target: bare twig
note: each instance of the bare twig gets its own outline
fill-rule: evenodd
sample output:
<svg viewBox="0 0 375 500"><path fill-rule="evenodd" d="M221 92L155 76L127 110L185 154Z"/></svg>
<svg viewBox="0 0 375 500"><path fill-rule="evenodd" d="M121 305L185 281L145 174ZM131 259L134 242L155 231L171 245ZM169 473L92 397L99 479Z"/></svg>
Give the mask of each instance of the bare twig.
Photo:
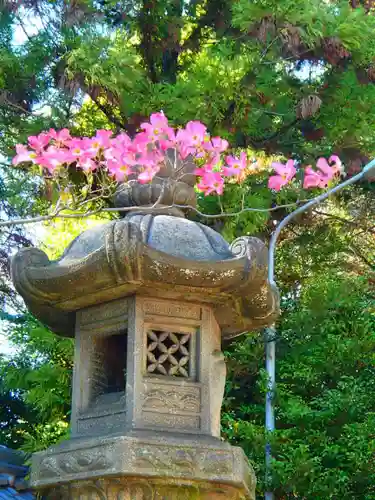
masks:
<svg viewBox="0 0 375 500"><path fill-rule="evenodd" d="M164 196L166 183L164 182L163 181L161 188L160 193L158 198L152 206L151 208L154 208L158 206L161 201L163 197Z"/></svg>
<svg viewBox="0 0 375 500"><path fill-rule="evenodd" d="M268 51L271 47L280 37L280 35L278 35L266 46L261 55L259 63L260 62L261 64L266 55Z"/></svg>
<svg viewBox="0 0 375 500"><path fill-rule="evenodd" d="M52 214L34 217L32 218L23 218L1 221L0 222L0 227L7 227L15 225L24 225L34 223L44 222L59 218L66 219L75 219L84 218L96 215L100 213L113 213L135 211L142 212L146 212L150 210L150 207L141 207L135 206L129 207L101 208L84 212L79 212L71 214L61 213L65 210L69 209L69 207L60 207L58 211L55 210ZM300 201L293 203L281 205L269 208L252 208L250 207L242 209L236 212L225 212L218 214L206 214L191 205L185 205L173 204L166 206L161 206L159 210L168 210L172 208L187 209L206 219L217 219L231 217L237 217L248 212L263 212L261 213L273 212L282 209L295 207L308 200L300 200Z"/></svg>
<svg viewBox="0 0 375 500"><path fill-rule="evenodd" d="M221 196L219 194L218 196L218 201L220 208L220 214L223 214L224 212L224 208L222 202Z"/></svg>
<svg viewBox="0 0 375 500"><path fill-rule="evenodd" d="M260 108L251 108L255 111L261 111L262 113L274 116L287 116L287 114L285 113L279 113L267 110Z"/></svg>
<svg viewBox="0 0 375 500"><path fill-rule="evenodd" d="M241 210L244 210L245 206L245 192L243 192L241 202Z"/></svg>

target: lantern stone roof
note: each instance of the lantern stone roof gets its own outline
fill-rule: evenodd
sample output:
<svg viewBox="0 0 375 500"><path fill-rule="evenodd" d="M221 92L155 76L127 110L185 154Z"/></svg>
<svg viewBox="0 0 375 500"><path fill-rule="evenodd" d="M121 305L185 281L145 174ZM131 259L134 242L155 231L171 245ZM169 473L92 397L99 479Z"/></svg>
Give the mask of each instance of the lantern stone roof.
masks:
<svg viewBox="0 0 375 500"><path fill-rule="evenodd" d="M22 249L12 260L12 277L16 288L33 314L57 333L66 336L74 336L75 312L83 308L135 294L210 304L214 307L216 318L221 328L223 337L230 337L272 324L278 313L278 292L267 282L267 248L260 239L249 237L238 238L230 246L220 234L208 227L175 214L169 215L161 209L151 211L142 210L128 213L125 218L110 222L85 231L72 242L60 259L51 262L43 251L35 248Z"/></svg>
<svg viewBox="0 0 375 500"><path fill-rule="evenodd" d="M12 260L12 277L16 288L33 314L57 333L66 336L74 336L76 311L95 305L135 294L212 305L223 336L230 337L272 324L279 313L279 300L277 290L271 287L267 280L267 248L260 239L249 237L238 238L231 245L218 233L205 225L186 219L183 206L196 206L195 179L195 165L190 158L182 162L171 149L156 177L149 184L141 184L135 179L119 185L113 200L115 206L129 211L125 217L85 231L72 242L58 260L50 261L44 252L35 248L22 249Z"/></svg>

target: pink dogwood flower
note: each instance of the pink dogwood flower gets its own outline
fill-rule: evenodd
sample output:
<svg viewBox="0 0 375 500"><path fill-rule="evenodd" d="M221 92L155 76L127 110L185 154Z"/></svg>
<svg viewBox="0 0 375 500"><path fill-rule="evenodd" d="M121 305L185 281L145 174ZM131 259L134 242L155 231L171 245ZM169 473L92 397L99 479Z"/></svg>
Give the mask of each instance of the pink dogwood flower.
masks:
<svg viewBox="0 0 375 500"><path fill-rule="evenodd" d="M60 175L60 167L69 168L73 163L86 172L90 172L98 168L106 168L108 174L123 183L129 175L133 175L142 183L150 182L160 169L166 158L167 151L172 148L176 149L178 160L184 160L188 157L198 165L193 174L200 177L197 188L206 195L213 193L223 194L225 177L234 177L237 182L241 182L250 173L256 173L260 168L256 161L250 163L244 150L239 156L227 155L224 162L223 153L230 147L227 141L219 137L210 137L204 124L198 121L189 121L184 128L177 131L169 125L167 117L162 112L151 114L149 122L141 124L141 131L131 139L125 132L114 137L111 130L98 130L94 137L71 137L68 128L57 131L53 129L28 138L28 143L31 150L20 144L16 147L16 155L12 161L14 165L24 162L30 162L41 165L52 173ZM324 188L334 176L342 172L341 161L337 155L333 155L328 159L318 158L316 170L309 165L305 169L303 188L319 187ZM284 164L275 162L271 165L276 172L268 179L268 187L278 191L292 180L296 173L294 160L289 160Z"/></svg>
<svg viewBox="0 0 375 500"><path fill-rule="evenodd" d="M214 137L209 140L205 140L198 148L196 155L198 157L206 157L207 162L218 164L221 158L221 154L228 149L229 145L228 141L219 137Z"/></svg>
<svg viewBox="0 0 375 500"><path fill-rule="evenodd" d="M77 165L79 167L86 172L90 172L94 171L97 167L98 166L96 162L91 158L91 155L84 155L79 158Z"/></svg>
<svg viewBox="0 0 375 500"><path fill-rule="evenodd" d="M177 149L182 159L185 160L188 156L192 156L195 155L197 149L184 143L180 143L178 144L177 145Z"/></svg>
<svg viewBox="0 0 375 500"><path fill-rule="evenodd" d="M268 181L268 187L276 191L280 191L280 189L291 181L294 177L296 173L296 169L294 166L294 160L288 160L285 165L281 163L276 162L272 163L272 167L273 167L277 174L278 175L271 176Z"/></svg>
<svg viewBox="0 0 375 500"><path fill-rule="evenodd" d="M200 181L197 185L197 189L204 193L206 196L212 193L216 193L222 196L224 187L224 180L219 172L208 171L203 174Z"/></svg>
<svg viewBox="0 0 375 500"><path fill-rule="evenodd" d="M108 148L104 150L104 156L106 160L113 160L118 159L123 155L129 152L129 149L125 147L122 147L121 144L120 144L113 142L111 147Z"/></svg>
<svg viewBox="0 0 375 500"><path fill-rule="evenodd" d="M228 165L223 168L223 175L226 176L236 176L240 175L242 171L246 168L247 164L247 156L245 152L241 152L240 157L228 156L226 158L226 164Z"/></svg>
<svg viewBox="0 0 375 500"><path fill-rule="evenodd" d="M90 151L91 142L89 138L75 138L69 141L68 140L67 146L69 147L69 151L72 156L76 159L89 156L91 152L91 156L95 153L91 150Z"/></svg>
<svg viewBox="0 0 375 500"><path fill-rule="evenodd" d="M328 161L324 158L319 158L317 162L317 166L320 170L327 178L331 179L334 177L335 173L333 168L329 165Z"/></svg>
<svg viewBox="0 0 375 500"><path fill-rule="evenodd" d="M114 176L117 181L120 182L124 181L127 177L133 173L133 172L130 165L118 160L113 160L109 159L106 163L109 173Z"/></svg>
<svg viewBox="0 0 375 500"><path fill-rule="evenodd" d="M158 143L160 148L163 152L167 151L168 149L175 148L176 146L176 137L175 133L173 129L171 129L166 131L166 134L164 138L162 138L158 139Z"/></svg>
<svg viewBox="0 0 375 500"><path fill-rule="evenodd" d="M184 129L180 129L177 133L176 138L177 142L181 143L188 147L196 148L200 146L204 142L207 137L207 129L201 122L197 121L189 121Z"/></svg>
<svg viewBox="0 0 375 500"><path fill-rule="evenodd" d="M202 176L209 172L212 172L216 166L216 164L212 162L208 162L201 167L195 169L194 171L194 175L201 176Z"/></svg>
<svg viewBox="0 0 375 500"><path fill-rule="evenodd" d="M128 150L131 146L132 142L131 138L125 133L121 133L113 139L111 140L110 147L114 147L120 149L124 149Z"/></svg>
<svg viewBox="0 0 375 500"><path fill-rule="evenodd" d="M24 145L20 144L16 144L16 156L12 159L12 163L13 165L17 165L21 163L28 162L37 163L36 159L38 155L37 155L35 151L31 151L27 149Z"/></svg>
<svg viewBox="0 0 375 500"><path fill-rule="evenodd" d="M303 188L307 189L315 187L325 187L328 182L328 178L322 173L316 171L311 168L311 166L309 166L305 168L305 175L304 177Z"/></svg>
<svg viewBox="0 0 375 500"><path fill-rule="evenodd" d="M140 133L135 136L132 142L132 144L128 151L127 155L132 157L135 163L146 167L151 168L157 167L159 170L158 164L164 160L165 154L162 150L149 140L149 138L146 133Z"/></svg>
<svg viewBox="0 0 375 500"><path fill-rule="evenodd" d="M48 133L49 137L54 140L56 145L60 146L64 146L67 141L72 139L69 130L65 128L59 131L55 131L57 130L51 128Z"/></svg>
<svg viewBox="0 0 375 500"><path fill-rule="evenodd" d="M138 176L138 181L142 184L148 183L148 182L152 181L152 180L157 173L159 169L158 167L145 167Z"/></svg>
<svg viewBox="0 0 375 500"><path fill-rule="evenodd" d="M50 135L47 133L40 133L39 135L35 136L29 136L28 139L29 146L33 149L38 153L42 151L49 145L50 139Z"/></svg>
<svg viewBox="0 0 375 500"><path fill-rule="evenodd" d="M173 128L170 127L167 119L163 112L155 113L150 116L150 123L142 123L141 128L147 135L150 141L154 142L159 141L174 141L175 135Z"/></svg>
<svg viewBox="0 0 375 500"><path fill-rule="evenodd" d="M81 139L81 143L78 148L82 148L84 152L83 154L86 155L96 156L100 150L105 150L111 146L111 142L110 137L112 136L112 132L107 130L98 130L95 136L91 138L86 137Z"/></svg>
<svg viewBox="0 0 375 500"><path fill-rule="evenodd" d="M92 144L91 142L91 147L97 150L101 148L106 148L110 147L111 143L110 139L113 134L113 132L109 130L102 130L102 129L97 131L95 136L91 138Z"/></svg>
<svg viewBox="0 0 375 500"><path fill-rule="evenodd" d="M340 159L337 155L331 155L329 159L329 161L332 165L330 166L336 171L341 173L343 171L343 167L342 163Z"/></svg>
<svg viewBox="0 0 375 500"><path fill-rule="evenodd" d="M166 116L165 116L163 112L158 112L160 113L155 113L151 114L149 123L142 123L140 127L142 129L146 132L149 133L154 133L155 135L159 135L159 131L169 127L168 120ZM153 129L158 129L158 131L154 132L156 131Z"/></svg>
<svg viewBox="0 0 375 500"><path fill-rule="evenodd" d="M48 169L53 174L54 170L64 164L68 164L72 162L75 158L71 155L70 151L59 149L51 145L49 148L36 158L36 163Z"/></svg>
<svg viewBox="0 0 375 500"><path fill-rule="evenodd" d="M336 174L340 173L344 170L343 169L341 161L337 155L333 155L329 158L328 162L325 158L319 158L317 162L317 166L324 174L328 179L329 180L331 180Z"/></svg>
<svg viewBox="0 0 375 500"><path fill-rule="evenodd" d="M136 134L129 149L134 152L137 153L142 153L146 152L150 150L154 147L151 140L147 133L143 132Z"/></svg>
<svg viewBox="0 0 375 500"><path fill-rule="evenodd" d="M229 146L229 145L228 141L219 137L212 137L210 141L204 142L203 146L206 151L216 153L221 153L227 150Z"/></svg>

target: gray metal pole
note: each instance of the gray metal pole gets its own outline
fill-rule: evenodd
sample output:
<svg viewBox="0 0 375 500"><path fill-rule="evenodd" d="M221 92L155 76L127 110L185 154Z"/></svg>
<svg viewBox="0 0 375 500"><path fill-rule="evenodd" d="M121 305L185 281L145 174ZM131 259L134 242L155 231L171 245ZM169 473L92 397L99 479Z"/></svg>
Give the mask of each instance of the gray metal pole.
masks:
<svg viewBox="0 0 375 500"><path fill-rule="evenodd" d="M362 179L369 177L370 171L375 173L375 159L374 159L366 165L361 172L318 196L301 206L291 213L280 222L272 235L269 246L268 263L268 279L271 285L276 287L274 272L276 244L279 236L281 232L297 215L301 214L310 208L321 203L333 194L348 186L353 184ZM268 382L265 407L265 426L266 432L273 432L275 429L275 422L273 398L276 387L276 380L275 376L276 370L275 347L275 340L276 330L274 325L266 330L265 337L266 370L268 377ZM265 451L266 473L266 481L268 485L271 477L271 461L272 459L270 443L267 441ZM274 500L274 495L272 491L265 492L265 500Z"/></svg>
<svg viewBox="0 0 375 500"><path fill-rule="evenodd" d="M273 400L276 384L275 373L276 364L275 359L275 343L274 339L276 332L275 327L273 326L266 329L265 336L266 362L266 369L268 377L265 414L265 426L266 432L273 432L275 429L274 405ZM268 489L271 481L271 463L272 457L271 450L271 446L269 442L267 442L265 451L266 469L266 483ZM265 494L265 500L273 500L274 496L272 491L267 491Z"/></svg>

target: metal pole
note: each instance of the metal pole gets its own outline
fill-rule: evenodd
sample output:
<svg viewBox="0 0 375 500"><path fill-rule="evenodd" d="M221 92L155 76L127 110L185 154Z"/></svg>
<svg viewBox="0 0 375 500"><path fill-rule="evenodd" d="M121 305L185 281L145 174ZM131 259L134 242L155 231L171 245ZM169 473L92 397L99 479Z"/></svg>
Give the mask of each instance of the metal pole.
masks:
<svg viewBox="0 0 375 500"><path fill-rule="evenodd" d="M275 429L274 405L273 400L276 385L275 372L276 363L275 362L275 343L274 339L276 332L274 326L271 327L266 329L265 337L266 361L266 369L268 377L267 387L265 415L265 424L266 432L273 432ZM267 442L265 451L266 469L266 487L269 488L271 481L271 463L272 457L271 450L271 446L269 442ZM274 496L272 492L268 491L265 494L265 500L273 500Z"/></svg>
<svg viewBox="0 0 375 500"><path fill-rule="evenodd" d="M268 263L268 279L271 286L277 287L274 274L276 243L281 232L290 221L310 208L321 203L333 194L352 184L364 178L369 177L370 171L375 171L375 159L374 159L366 165L361 172L309 201L292 212L279 223L271 237L269 246ZM266 432L273 432L275 429L275 423L273 399L276 386L275 371L276 373L275 344L275 340L276 330L274 325L266 330L265 339L266 369L268 377L268 382L265 407L265 426ZM270 443L267 441L265 449L266 475L266 485L269 484L271 477L271 461L272 459ZM265 496L265 500L274 500L274 495L272 491L266 491Z"/></svg>

